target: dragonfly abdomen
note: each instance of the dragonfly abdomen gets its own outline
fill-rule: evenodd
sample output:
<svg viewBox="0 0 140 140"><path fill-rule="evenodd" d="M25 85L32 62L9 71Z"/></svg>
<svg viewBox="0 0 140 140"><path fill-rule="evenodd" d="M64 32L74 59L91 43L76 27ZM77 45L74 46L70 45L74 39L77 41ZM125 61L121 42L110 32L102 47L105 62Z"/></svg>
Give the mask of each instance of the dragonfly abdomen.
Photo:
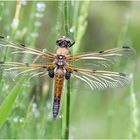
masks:
<svg viewBox="0 0 140 140"><path fill-rule="evenodd" d="M54 95L53 110L53 118L56 118L59 112L60 104L61 97L63 88L64 80L64 71L62 69L58 69L56 72L54 80Z"/></svg>
<svg viewBox="0 0 140 140"><path fill-rule="evenodd" d="M58 114L60 106L60 98L62 97L58 96L56 96L54 97L53 108L53 118L56 118Z"/></svg>

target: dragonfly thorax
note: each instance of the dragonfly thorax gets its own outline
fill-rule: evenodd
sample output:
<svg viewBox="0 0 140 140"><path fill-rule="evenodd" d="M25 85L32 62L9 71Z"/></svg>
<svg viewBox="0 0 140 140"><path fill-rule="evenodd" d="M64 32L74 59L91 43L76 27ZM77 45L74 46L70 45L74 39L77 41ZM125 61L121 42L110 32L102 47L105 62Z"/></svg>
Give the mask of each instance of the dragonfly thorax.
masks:
<svg viewBox="0 0 140 140"><path fill-rule="evenodd" d="M58 68L63 68L66 64L66 59L65 55L57 55L56 58L56 62L55 63Z"/></svg>

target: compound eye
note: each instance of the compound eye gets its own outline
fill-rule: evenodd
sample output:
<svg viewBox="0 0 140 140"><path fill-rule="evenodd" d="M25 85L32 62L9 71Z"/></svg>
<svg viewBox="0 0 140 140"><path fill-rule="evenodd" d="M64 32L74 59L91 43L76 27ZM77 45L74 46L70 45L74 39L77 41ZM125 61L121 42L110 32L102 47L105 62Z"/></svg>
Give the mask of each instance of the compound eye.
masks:
<svg viewBox="0 0 140 140"><path fill-rule="evenodd" d="M67 41L67 46L70 47L71 47L71 42L69 41Z"/></svg>
<svg viewBox="0 0 140 140"><path fill-rule="evenodd" d="M75 43L75 41L73 40L67 40L67 47L70 47L74 45Z"/></svg>

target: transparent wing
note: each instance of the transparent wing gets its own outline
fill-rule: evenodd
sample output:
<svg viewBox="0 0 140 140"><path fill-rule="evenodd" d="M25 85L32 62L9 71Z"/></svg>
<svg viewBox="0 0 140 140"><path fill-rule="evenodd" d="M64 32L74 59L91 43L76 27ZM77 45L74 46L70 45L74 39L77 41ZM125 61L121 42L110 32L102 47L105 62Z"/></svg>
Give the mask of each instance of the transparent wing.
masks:
<svg viewBox="0 0 140 140"><path fill-rule="evenodd" d="M122 60L126 60L126 58L131 58L128 56L133 56L135 54L135 50L133 48L126 46L124 46L120 48L118 47L119 48L110 49L105 51L101 51L92 53L81 54L81 55L70 56L70 62L72 62L72 64L76 66L83 67L88 66L86 67L94 69L103 68L107 68L115 64L116 65L118 63L124 61Z"/></svg>
<svg viewBox="0 0 140 140"><path fill-rule="evenodd" d="M52 69L54 67L53 64L32 64L26 63L10 62L2 62L1 60L0 65L0 69L5 77L11 76L9 77L14 79L19 76L25 74L23 75L28 75L29 79L30 79L36 76L43 76L48 74L48 69Z"/></svg>
<svg viewBox="0 0 140 140"><path fill-rule="evenodd" d="M130 77L127 75L123 73L108 71L103 71L99 70L91 71L92 70L83 69L75 67L69 65L68 67L67 65L67 69L73 71L72 76L81 80L87 84L91 89L97 89L112 88L121 87L129 83L130 81Z"/></svg>
<svg viewBox="0 0 140 140"><path fill-rule="evenodd" d="M0 57L1 59L5 58L3 59L7 58L6 59L8 58L8 60L13 61L18 60L20 62L25 61L25 59L32 60L30 61L40 60L40 62L46 61L44 62L49 62L54 60L55 54L52 53L46 50L44 51L42 51L35 49L27 47L26 46L16 42L14 42L4 37L0 36L0 50L2 53L1 52Z"/></svg>

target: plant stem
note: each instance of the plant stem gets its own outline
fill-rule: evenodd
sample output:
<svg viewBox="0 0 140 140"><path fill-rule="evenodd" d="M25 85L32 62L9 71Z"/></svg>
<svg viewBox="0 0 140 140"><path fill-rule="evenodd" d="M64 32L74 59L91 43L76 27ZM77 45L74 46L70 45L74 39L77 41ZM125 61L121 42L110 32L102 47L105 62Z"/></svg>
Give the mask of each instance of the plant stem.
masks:
<svg viewBox="0 0 140 140"><path fill-rule="evenodd" d="M64 0L64 31L66 35L69 33L69 30L68 27L69 29L68 24L68 1L66 0Z"/></svg>
<svg viewBox="0 0 140 140"><path fill-rule="evenodd" d="M65 117L67 118L64 119L66 122L64 130L64 139L68 139L69 137L69 128L70 116L69 118L70 114L70 78L67 83L67 88L66 103L66 113ZM64 0L64 27L65 35L68 35L69 31L68 22L68 1L66 0Z"/></svg>
<svg viewBox="0 0 140 140"><path fill-rule="evenodd" d="M66 122L65 131L64 138L67 139L69 138L69 130L70 116L70 78L67 83L67 91L66 104Z"/></svg>
<svg viewBox="0 0 140 140"><path fill-rule="evenodd" d="M130 131L130 138L133 139L138 139L138 131L139 123L138 110L137 106L136 93L134 91L134 83L133 74L132 77L132 81L130 89L130 109L131 113L130 111L131 115L131 127L132 127Z"/></svg>

